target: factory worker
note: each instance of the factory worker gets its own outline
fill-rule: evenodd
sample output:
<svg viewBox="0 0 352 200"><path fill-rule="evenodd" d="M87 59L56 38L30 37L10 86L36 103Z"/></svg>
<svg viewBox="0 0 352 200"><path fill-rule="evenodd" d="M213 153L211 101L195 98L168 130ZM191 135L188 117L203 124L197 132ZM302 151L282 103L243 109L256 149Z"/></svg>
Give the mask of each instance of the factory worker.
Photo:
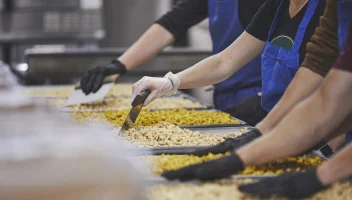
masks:
<svg viewBox="0 0 352 200"><path fill-rule="evenodd" d="M108 200L123 199L139 199L142 191L141 181L144 173L139 173L138 165L132 165L128 159L129 153L118 147L122 144L111 134L99 134L104 130L97 126L82 127L71 122L57 113L51 108L33 102L17 84L7 68L0 66L0 193L1 199L12 200L24 199L29 200L47 199L56 200L87 200L104 199Z"/></svg>
<svg viewBox="0 0 352 200"><path fill-rule="evenodd" d="M348 40L336 64L319 90L300 105L294 109L292 115L288 116L280 126L277 131L283 130L291 125L294 119L300 115L303 119L312 119L314 120L301 124L306 132L314 138L335 137L328 132L333 133L331 130L338 128L340 133L352 128L352 98L351 94L352 88L352 26L350 24ZM351 155L352 151L352 143L349 143L329 161L325 162L317 168L303 173L292 173L280 176L276 178L265 180L255 184L251 184L240 188L242 191L263 197L274 194L284 195L292 197L296 195L308 196L325 188L337 181L348 178L352 175L352 159ZM347 32L346 28L349 22L352 6L352 2L342 1L338 0L338 5L339 19L339 37L344 38L339 40L339 44L344 44L348 34L341 32ZM303 117L308 113L312 113L312 115ZM321 134L319 130L324 130ZM289 122L285 121L292 120Z"/></svg>
<svg viewBox="0 0 352 200"><path fill-rule="evenodd" d="M255 126L257 128L239 137L226 139L225 141L215 146L201 150L194 151L193 154L198 155L205 155L209 153L221 153L238 148L244 145L268 132L277 125L286 114L297 104L315 91L338 58L339 53L338 30L337 7L337 0L327 0L327 5L323 15L320 21L320 25L316 30L311 40L307 45L307 54L300 68L281 99L277 104L264 119L264 120ZM334 149L336 149L345 139L341 136L338 142L330 148L329 145L324 146L322 150L327 153L327 157ZM321 145L325 144L323 141ZM322 147L318 145L317 148Z"/></svg>
<svg viewBox="0 0 352 200"><path fill-rule="evenodd" d="M117 60L113 60L112 63L100 66L88 71L81 79L82 90L87 94L96 92L101 86L103 82L103 78L109 75L116 74L122 75L155 56L158 53L178 39L186 34L187 30L207 17L209 18L210 32L213 45L213 53L216 54L222 51L226 48L243 33L249 23L264 1L264 0L198 0L180 0L171 11L167 13L155 22L147 32L121 56ZM214 100L216 108L223 110L245 99L253 97L259 99L257 96L261 89L261 80L260 57L253 58L251 62L247 62L241 70L214 85L215 89Z"/></svg>
<svg viewBox="0 0 352 200"><path fill-rule="evenodd" d="M346 132L348 130L352 128L352 68L351 64L352 52L352 26L350 26L349 37L346 43L346 34L341 33L341 31L347 31L345 27L349 25L349 20L339 23L339 38L342 36L343 40L339 39L341 44L347 43L338 60L321 85L315 92L293 108L276 127L262 137L232 152L231 155L207 162L163 173L163 176L171 180L179 179L184 181L195 179L204 180L202 181L224 178L243 170L245 166L261 165L271 161L301 154L305 152L324 139L328 140ZM271 179L267 179L256 183L240 187L240 190L253 194L266 197L272 194L287 196L291 198L299 198L306 197L327 187L334 182L347 178L352 175L352 160L350 154L352 151L352 146L349 144L335 155L332 159L315 169L308 170L302 173L289 173ZM346 8L350 6L350 3L345 4L338 1L338 7L342 6ZM297 131L297 124L299 124L299 131ZM345 16L347 15L341 14L338 16Z"/></svg>
<svg viewBox="0 0 352 200"><path fill-rule="evenodd" d="M225 50L200 62L192 67L177 74L168 73L164 78L159 78L145 77L134 84L133 97L137 95L142 91L146 89L151 89L152 93L147 99L146 104L163 95L169 95L173 93L178 89L183 89L201 87L220 82L232 75L237 73L243 66L254 58L261 54L262 60L262 97L261 101L256 101L256 106L248 107L241 103L233 109L233 116L237 117L247 122L252 125L262 120L268 111L270 111L279 100L296 73L306 54L306 44L310 39L319 23L319 18L323 13L325 6L325 0L267 0L259 10L246 30L240 37ZM253 99L249 100L254 105Z"/></svg>

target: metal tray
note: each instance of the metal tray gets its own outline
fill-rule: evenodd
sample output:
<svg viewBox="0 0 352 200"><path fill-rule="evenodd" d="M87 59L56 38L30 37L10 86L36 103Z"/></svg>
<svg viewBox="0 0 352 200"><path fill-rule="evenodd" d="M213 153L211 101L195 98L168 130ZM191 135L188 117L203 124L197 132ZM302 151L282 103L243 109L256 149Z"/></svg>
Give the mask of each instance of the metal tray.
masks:
<svg viewBox="0 0 352 200"><path fill-rule="evenodd" d="M143 182L146 186L147 187L151 187L157 185L179 185L198 184L205 183L197 180L184 182L176 181L170 181L162 177L148 177L144 179ZM236 179L234 180L241 179L249 179L258 180L266 178L271 178L276 176L274 175L263 175L259 176L255 175L234 175L227 179Z"/></svg>
<svg viewBox="0 0 352 200"><path fill-rule="evenodd" d="M179 155L186 154L190 154L195 150L204 149L210 147L210 146L177 146L173 147L157 147L133 148L135 147L129 148L131 152L132 152L136 155L152 155L173 154ZM254 127L245 126L247 127L200 127L186 128L192 131L198 131L202 134L212 133L215 134L224 134L232 132L236 132L242 129L246 129L244 130L249 131Z"/></svg>

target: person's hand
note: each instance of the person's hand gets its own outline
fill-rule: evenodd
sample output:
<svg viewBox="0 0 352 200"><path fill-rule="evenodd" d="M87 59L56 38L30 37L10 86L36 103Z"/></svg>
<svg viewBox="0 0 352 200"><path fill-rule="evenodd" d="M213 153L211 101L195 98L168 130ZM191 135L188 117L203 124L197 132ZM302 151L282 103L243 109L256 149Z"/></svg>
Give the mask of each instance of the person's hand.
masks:
<svg viewBox="0 0 352 200"><path fill-rule="evenodd" d="M290 198L303 198L311 196L313 194L326 188L319 180L316 174L316 168L309 170L305 172L292 172L277 176L278 177L264 179L258 182L239 186L240 191L264 198L268 198L273 195L284 196Z"/></svg>
<svg viewBox="0 0 352 200"><path fill-rule="evenodd" d="M228 138L224 141L214 146L208 148L197 150L192 151L190 154L200 156L206 155L210 153L217 154L235 150L247 144L262 135L260 131L257 129L253 129L253 130L234 138Z"/></svg>
<svg viewBox="0 0 352 200"><path fill-rule="evenodd" d="M229 113L232 116L236 118L240 119L244 121L248 124L252 126L256 126L259 122L263 120L267 114L267 110L266 112L261 106L261 97L257 96L256 96L246 99L245 99L234 105L226 109L225 112Z"/></svg>
<svg viewBox="0 0 352 200"><path fill-rule="evenodd" d="M123 75L127 72L125 65L121 63L121 62L117 60L113 60L111 63L104 65L99 66L90 70L81 78L80 83L82 91L87 95L91 93L95 93L96 92L100 89L103 84L105 77L112 75L119 74L119 75Z"/></svg>
<svg viewBox="0 0 352 200"><path fill-rule="evenodd" d="M144 77L133 85L133 89L132 100L138 95L140 94L148 88L151 92L147 99L145 100L144 105L147 105L155 99L165 95L167 96L175 94L180 85L180 81L177 76L170 72L165 75L165 77Z"/></svg>
<svg viewBox="0 0 352 200"><path fill-rule="evenodd" d="M189 166L181 169L168 171L161 175L169 180L175 180L186 181L195 179L203 181L207 181L225 178L230 176L244 169L243 163L240 159L237 154L233 153L231 155L199 164Z"/></svg>

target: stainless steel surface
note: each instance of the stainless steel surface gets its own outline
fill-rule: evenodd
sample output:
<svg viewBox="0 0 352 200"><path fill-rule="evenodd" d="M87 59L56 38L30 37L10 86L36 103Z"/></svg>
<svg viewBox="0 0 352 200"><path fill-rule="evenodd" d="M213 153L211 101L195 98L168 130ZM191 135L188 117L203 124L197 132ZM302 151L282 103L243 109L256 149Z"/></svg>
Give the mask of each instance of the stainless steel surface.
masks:
<svg viewBox="0 0 352 200"><path fill-rule="evenodd" d="M166 178L162 177L148 177L143 180L148 184L146 184L148 188L149 187L157 185L180 185L201 184L205 182L193 180L185 182L175 181L168 181ZM257 180L265 178L269 178L276 177L276 175L259 175L261 176L253 175L234 175L236 176L231 176L230 179L252 179Z"/></svg>
<svg viewBox="0 0 352 200"><path fill-rule="evenodd" d="M236 132L243 129L247 131L249 131L253 129L254 128L250 126L247 126L243 127L214 127L192 128L187 128L192 131L197 131L203 134L205 133L218 134L224 134L234 132Z"/></svg>
<svg viewBox="0 0 352 200"><path fill-rule="evenodd" d="M48 82L60 84L66 84L76 82L87 70L95 67L95 66L109 62L123 53L126 49L94 49L90 50L76 49L71 49L49 50L32 49L25 52L28 65L28 69L26 77L29 82L37 82L41 83ZM134 82L145 76L164 76L167 72L172 71L176 73L185 69L205 58L211 55L211 52L205 51L200 51L192 49L171 49L163 52L150 61L131 71L121 78L119 82Z"/></svg>
<svg viewBox="0 0 352 200"><path fill-rule="evenodd" d="M127 47L131 45L135 41L152 25L155 20L163 14L167 12L171 7L171 0L104 0L103 5L104 25L106 32L106 36L101 42L101 47Z"/></svg>
<svg viewBox="0 0 352 200"><path fill-rule="evenodd" d="M104 37L104 33L102 23L102 16L100 8L92 9L81 9L80 0L13 0L9 6L6 6L6 12L4 6L0 15L0 44L10 45L6 51L7 55L3 59L10 60L7 62L24 62L24 50L39 44L59 44L77 46L92 45L96 45L98 40Z"/></svg>
<svg viewBox="0 0 352 200"><path fill-rule="evenodd" d="M145 182L147 187L151 187L157 185L178 185L201 184L205 182L203 182L194 180L185 182L175 181L169 181L165 178L161 177L148 177L144 179ZM250 179L259 180L265 178L277 177L275 176L277 175L259 175L261 176L255 175L233 175L235 176L231 176L230 179L236 179L234 180L243 179Z"/></svg>

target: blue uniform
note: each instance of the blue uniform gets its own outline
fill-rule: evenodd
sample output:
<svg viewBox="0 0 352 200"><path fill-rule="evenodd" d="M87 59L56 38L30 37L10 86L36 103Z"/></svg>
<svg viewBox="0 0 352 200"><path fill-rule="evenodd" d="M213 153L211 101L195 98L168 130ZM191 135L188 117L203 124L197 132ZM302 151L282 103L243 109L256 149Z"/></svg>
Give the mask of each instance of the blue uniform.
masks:
<svg viewBox="0 0 352 200"><path fill-rule="evenodd" d="M339 47L339 51L342 51L347 41L348 29L352 16L352 0L338 0L338 26L338 37ZM352 130L350 130L346 135L346 141L347 143L351 141L352 141Z"/></svg>
<svg viewBox="0 0 352 200"><path fill-rule="evenodd" d="M263 82L262 93L262 106L266 111L270 111L276 104L279 101L298 70L300 65L299 60L299 50L302 44L303 38L308 25L312 18L319 2L319 0L310 0L307 9L303 18L298 28L294 42L292 48L288 50L275 45L268 41L267 41L262 54L262 78ZM279 12L282 7L284 1L282 1L277 11L273 22L269 32L268 36L271 37L278 21Z"/></svg>
<svg viewBox="0 0 352 200"><path fill-rule="evenodd" d="M260 57L257 57L234 74L229 78L221 83L215 84L214 101L215 107L221 110L225 110L230 106L235 104L242 100L255 96L261 91L261 68ZM213 44L213 53L215 54L220 52L226 48L236 40L245 30L239 19L239 15L238 0L208 0L208 10L210 29L211 36Z"/></svg>

